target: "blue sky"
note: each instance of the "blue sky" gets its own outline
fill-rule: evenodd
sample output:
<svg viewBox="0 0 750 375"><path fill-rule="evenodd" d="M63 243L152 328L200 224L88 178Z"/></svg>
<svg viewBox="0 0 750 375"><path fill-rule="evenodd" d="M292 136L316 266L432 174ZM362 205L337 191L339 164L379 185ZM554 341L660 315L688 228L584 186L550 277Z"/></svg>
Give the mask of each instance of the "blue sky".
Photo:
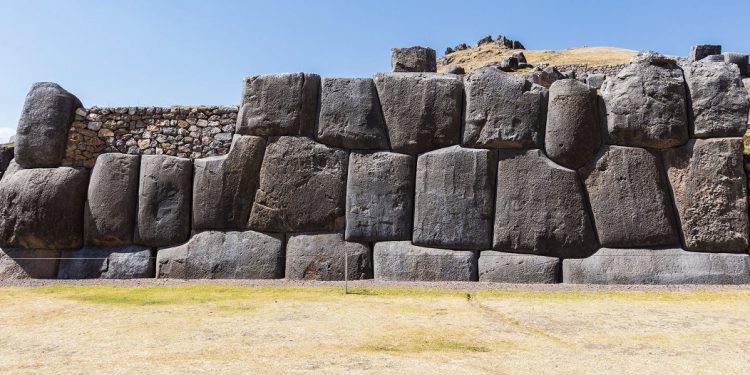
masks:
<svg viewBox="0 0 750 375"><path fill-rule="evenodd" d="M242 79L245 75L294 71L316 72L324 76L361 77L389 69L389 48L422 44L435 48L440 55L445 48L463 42L474 43L486 34L502 34L521 41L530 49L558 49L581 46L611 46L686 55L693 43L720 43L726 51L750 52L750 0L705 1L683 0L640 0L598 1L590 0L480 1L452 0L410 1L404 0L352 1L200 1L116 0L82 1L0 0L0 136L1 142L14 132L27 89L36 81L55 81L79 97L86 106L202 104L238 104Z"/></svg>

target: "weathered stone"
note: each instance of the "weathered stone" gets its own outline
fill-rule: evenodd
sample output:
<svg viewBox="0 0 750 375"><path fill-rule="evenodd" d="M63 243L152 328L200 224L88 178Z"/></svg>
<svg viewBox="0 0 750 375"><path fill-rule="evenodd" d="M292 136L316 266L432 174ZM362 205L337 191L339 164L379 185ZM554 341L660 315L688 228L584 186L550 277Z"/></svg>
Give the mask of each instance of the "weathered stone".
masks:
<svg viewBox="0 0 750 375"><path fill-rule="evenodd" d="M13 174L18 171L23 169L22 167L18 165L15 161L15 159L12 159L9 163L6 169L2 174L2 178L0 178L0 181L5 180L5 178Z"/></svg>
<svg viewBox="0 0 750 375"><path fill-rule="evenodd" d="M150 278L155 277L155 265L151 249L135 245L116 247L87 247L80 249L63 251L59 265L58 278L63 279L85 279L92 278L115 279Z"/></svg>
<svg viewBox="0 0 750 375"><path fill-rule="evenodd" d="M138 183L140 163L140 156L115 153L107 153L99 156L92 171L84 211L84 242L88 245L102 245L111 246L124 245L132 243L136 219L136 208L138 204Z"/></svg>
<svg viewBox="0 0 750 375"><path fill-rule="evenodd" d="M465 70L462 66L456 65L452 65L447 67L446 66L445 73L450 74L462 75L465 74Z"/></svg>
<svg viewBox="0 0 750 375"><path fill-rule="evenodd" d="M260 186L256 193L249 220L250 229L272 232L297 232L330 231L341 229L345 222L344 214L348 155L346 151L328 147L303 137L280 137L269 139L260 174Z"/></svg>
<svg viewBox="0 0 750 375"><path fill-rule="evenodd" d="M689 110L691 121L691 135L695 138L724 137L742 137L746 131L750 106L750 100L747 92L743 86L738 68L734 64L707 62L702 61L683 66L690 102Z"/></svg>
<svg viewBox="0 0 750 375"><path fill-rule="evenodd" d="M412 231L415 164L415 156L385 152L364 153L352 152L349 158L346 204L346 240L368 242L403 240L411 239Z"/></svg>
<svg viewBox="0 0 750 375"><path fill-rule="evenodd" d="M504 57L500 60L498 65L497 65L499 69L505 72L513 72L518 69L519 62L515 57L511 56L508 56Z"/></svg>
<svg viewBox="0 0 750 375"><path fill-rule="evenodd" d="M741 77L745 77L748 76L748 70L749 58L748 54L737 53L731 52L727 52L723 54L725 63L733 64L737 66L740 72Z"/></svg>
<svg viewBox="0 0 750 375"><path fill-rule="evenodd" d="M641 247L674 245L678 242L673 224L674 220L665 182L661 172L657 156L644 149L618 146L604 146L595 159L578 171L583 177L587 191L600 244L606 247Z"/></svg>
<svg viewBox="0 0 750 375"><path fill-rule="evenodd" d="M548 66L543 69L537 67L522 76L524 78L535 84L548 88L556 81L565 78L562 73L558 71L556 67L552 66Z"/></svg>
<svg viewBox="0 0 750 375"><path fill-rule="evenodd" d="M0 184L0 246L10 248L43 249L56 249L79 248L83 242L83 211L89 174L86 170L66 167L52 168L22 169L5 177Z"/></svg>
<svg viewBox="0 0 750 375"><path fill-rule="evenodd" d="M21 279L27 279L31 278L38 279L54 279L57 275L59 261L61 250L31 249L4 249L0 248L0 280Z"/></svg>
<svg viewBox="0 0 750 375"><path fill-rule="evenodd" d="M563 282L577 284L743 284L750 283L750 257L746 254L712 254L688 252L681 249L624 249L602 248L593 256L583 259L564 259L562 265Z"/></svg>
<svg viewBox="0 0 750 375"><path fill-rule="evenodd" d="M716 63L717 62L721 63L725 61L725 60L724 56L720 54L715 54L717 55L711 55L707 56L701 60L699 61L708 62L712 62Z"/></svg>
<svg viewBox="0 0 750 375"><path fill-rule="evenodd" d="M556 258L536 255L518 254L506 253L495 251L482 251L478 259L478 281L485 282L516 283L557 283L560 278L560 259Z"/></svg>
<svg viewBox="0 0 750 375"><path fill-rule="evenodd" d="M405 48L395 48L391 49L391 66L393 72L436 72L436 54L434 49L418 46Z"/></svg>
<svg viewBox="0 0 750 375"><path fill-rule="evenodd" d="M711 252L745 252L748 246L748 239L750 228L748 222L747 181L743 166L743 138L720 138L718 139L692 140L682 148L666 150L664 154L664 164L671 187L685 248L692 251Z"/></svg>
<svg viewBox="0 0 750 375"><path fill-rule="evenodd" d="M190 216L192 181L192 162L188 159L179 158L163 155L143 155L141 159L139 183L137 220L134 238L134 242L145 246L155 247L168 246L184 242L188 239L190 232Z"/></svg>
<svg viewBox="0 0 750 375"><path fill-rule="evenodd" d="M176 247L159 249L157 255L156 278L209 279L269 279L282 278L284 273L284 265L283 240L282 235L267 234L253 231L237 232L227 232L207 231L195 235L185 244Z"/></svg>
<svg viewBox="0 0 750 375"><path fill-rule="evenodd" d="M722 50L721 45L692 45L688 60L691 62L693 62L701 60L708 56L713 55L720 55Z"/></svg>
<svg viewBox="0 0 750 375"><path fill-rule="evenodd" d="M7 170L11 162L14 158L14 147L0 146L0 177L3 172Z"/></svg>
<svg viewBox="0 0 750 375"><path fill-rule="evenodd" d="M606 74L599 74L595 73L593 74L589 74L586 78L586 82L588 85L590 87L597 90L601 88L606 78Z"/></svg>
<svg viewBox="0 0 750 375"><path fill-rule="evenodd" d="M498 165L497 188L493 249L516 253L525 253L563 257L585 257L595 252L598 246L581 184L575 171L564 168L547 159L540 150L500 152Z"/></svg>
<svg viewBox="0 0 750 375"><path fill-rule="evenodd" d="M226 156L213 157L195 160L194 164L192 226L194 230L217 229L245 229L248 222L249 215L258 185L260 171L264 153L266 142L263 138L254 136L243 136L239 135L234 137L230 151Z"/></svg>
<svg viewBox="0 0 750 375"><path fill-rule="evenodd" d="M388 149L388 143L383 116L381 110L376 88L371 78L325 78L322 80L321 105L319 115L317 133L317 140L330 146L351 149Z"/></svg>
<svg viewBox="0 0 750 375"><path fill-rule="evenodd" d="M394 242L381 242L374 245L373 259L374 265L374 276L375 280L396 281L477 281L477 254L472 251L463 251L429 248L412 245L409 241L396 241Z"/></svg>
<svg viewBox="0 0 750 375"><path fill-rule="evenodd" d="M463 84L461 78L454 75L415 73L392 73L388 74L378 73L374 78L380 100L392 151L413 155L460 143L461 115Z"/></svg>
<svg viewBox="0 0 750 375"><path fill-rule="evenodd" d="M686 88L682 70L673 59L651 52L637 54L615 77L608 78L602 86L601 92L606 110L608 137L607 143L628 146L656 148L668 148L684 144L688 138L688 122L686 102Z"/></svg>
<svg viewBox="0 0 750 375"><path fill-rule="evenodd" d="M527 60L523 52L518 51L511 54L512 57L516 58L519 64L523 64L527 63Z"/></svg>
<svg viewBox="0 0 750 375"><path fill-rule="evenodd" d="M547 99L547 90L522 78L508 74L491 67L484 67L471 72L466 77L466 95L465 126L463 134L463 145L469 147L496 148L531 148L538 147L542 141Z"/></svg>
<svg viewBox="0 0 750 375"><path fill-rule="evenodd" d="M492 234L493 204L497 163L495 151L480 149L467 149L457 146L453 146L420 155L417 161L413 240L416 245L458 249L490 249Z"/></svg>
<svg viewBox="0 0 750 375"><path fill-rule="evenodd" d="M324 281L344 280L345 252L348 266L348 276L349 280L367 279L372 278L372 265L369 246L361 243L344 241L343 234L339 233L331 234L297 234L289 236L286 247L286 265L285 278L290 279L319 280Z"/></svg>
<svg viewBox="0 0 750 375"><path fill-rule="evenodd" d="M598 107L598 101L595 89L573 79L565 79L555 82L549 89L549 105L546 122L545 139L545 150L550 159L563 166L570 168L579 168L591 159L601 145L601 140Z"/></svg>
<svg viewBox="0 0 750 375"><path fill-rule="evenodd" d="M270 75L252 76L245 78L241 105L237 122L237 134L248 135L311 135L314 128L316 119L320 85L320 76L315 74L299 73L283 73Z"/></svg>

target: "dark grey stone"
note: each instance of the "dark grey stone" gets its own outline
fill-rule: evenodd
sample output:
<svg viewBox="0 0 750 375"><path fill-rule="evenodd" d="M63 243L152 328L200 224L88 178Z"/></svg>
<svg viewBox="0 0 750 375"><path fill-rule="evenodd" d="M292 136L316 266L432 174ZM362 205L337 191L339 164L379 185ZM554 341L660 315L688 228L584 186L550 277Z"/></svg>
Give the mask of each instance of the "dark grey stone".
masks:
<svg viewBox="0 0 750 375"><path fill-rule="evenodd" d="M7 170L11 162L14 158L14 147L4 146L0 146L0 176Z"/></svg>
<svg viewBox="0 0 750 375"><path fill-rule="evenodd" d="M723 54L725 63L735 64L738 68L742 77L748 76L748 72L749 58L748 54L737 53L731 52L727 52Z"/></svg>
<svg viewBox="0 0 750 375"><path fill-rule="evenodd" d="M596 90L591 88L587 85L572 79L565 79L554 82L549 91L549 101L545 132L545 150L550 159L568 168L579 168L589 161L598 150L601 144L600 126Z"/></svg>
<svg viewBox="0 0 750 375"><path fill-rule="evenodd" d="M478 280L482 282L517 283L517 284L538 283L557 283L560 278L560 266L561 262L559 258L535 255L506 253L495 251L482 251L478 259Z"/></svg>
<svg viewBox="0 0 750 375"><path fill-rule="evenodd" d="M295 234L288 237L286 248L286 263L285 278L290 279L298 279L328 281L344 280L345 272L345 252L348 266L348 280L372 279L372 264L369 245L361 243L344 241L344 236L340 232L332 234Z"/></svg>
<svg viewBox="0 0 750 375"><path fill-rule="evenodd" d="M409 241L396 241L375 243L373 255L374 269L374 276L375 280L394 281L477 281L477 253L472 251L463 251L429 248L412 245Z"/></svg>
<svg viewBox="0 0 750 375"><path fill-rule="evenodd" d="M520 41L514 40L512 43L512 48L515 49L525 49L525 47Z"/></svg>
<svg viewBox="0 0 750 375"><path fill-rule="evenodd" d="M602 74L592 73L593 74L589 74L586 78L586 82L588 85L590 87L597 90L601 88L606 78L606 75Z"/></svg>
<svg viewBox="0 0 750 375"><path fill-rule="evenodd" d="M706 57L712 55L720 55L722 50L721 45L692 45L688 60L691 62L693 62L701 60Z"/></svg>
<svg viewBox="0 0 750 375"><path fill-rule="evenodd" d="M691 121L691 136L695 138L724 137L742 137L747 129L748 115L750 108L750 100L747 92L743 85L738 68L734 64L707 62L704 60L683 66L688 89L690 103L689 110Z"/></svg>
<svg viewBox="0 0 750 375"><path fill-rule="evenodd" d="M446 66L445 73L450 74L463 75L465 74L465 70L462 66L456 65L452 65L447 67Z"/></svg>
<svg viewBox="0 0 750 375"><path fill-rule="evenodd" d="M543 69L538 67L527 73L522 76L524 78L535 84L548 88L556 81L566 77L553 66L548 66Z"/></svg>
<svg viewBox="0 0 750 375"><path fill-rule="evenodd" d="M33 249L4 249L0 248L0 280L25 279L53 279L57 276L59 260L61 254L61 250Z"/></svg>
<svg viewBox="0 0 750 375"><path fill-rule="evenodd" d="M63 279L87 279L91 278L114 279L151 278L155 277L155 262L150 248L133 245L117 247L87 247L80 249L63 251L59 265L58 278Z"/></svg>
<svg viewBox="0 0 750 375"><path fill-rule="evenodd" d="M501 59L498 65L499 69L505 72L513 72L518 69L519 61L514 57L510 56L506 56Z"/></svg>
<svg viewBox="0 0 750 375"><path fill-rule="evenodd" d="M512 57L516 58L519 64L526 64L527 62L527 60L523 52L517 51L518 52L513 52Z"/></svg>
<svg viewBox="0 0 750 375"><path fill-rule="evenodd" d="M418 46L413 47L403 48L395 48L391 49L391 66L393 72L436 72L436 54L434 49Z"/></svg>
<svg viewBox="0 0 750 375"><path fill-rule="evenodd" d="M317 140L330 146L351 149L389 149L384 121L376 88L372 79L368 78L325 78L322 80L321 105L319 113L317 133Z"/></svg>
<svg viewBox="0 0 750 375"><path fill-rule="evenodd" d="M719 62L724 62L725 60L724 56L720 54L715 54L717 55L709 55L699 61L708 62L712 62L714 63Z"/></svg>
<svg viewBox="0 0 750 375"><path fill-rule="evenodd" d="M18 171L23 169L22 167L18 165L15 161L15 159L12 159L9 163L6 169L2 174L2 178L0 178L0 181L4 180L7 177L13 174Z"/></svg>

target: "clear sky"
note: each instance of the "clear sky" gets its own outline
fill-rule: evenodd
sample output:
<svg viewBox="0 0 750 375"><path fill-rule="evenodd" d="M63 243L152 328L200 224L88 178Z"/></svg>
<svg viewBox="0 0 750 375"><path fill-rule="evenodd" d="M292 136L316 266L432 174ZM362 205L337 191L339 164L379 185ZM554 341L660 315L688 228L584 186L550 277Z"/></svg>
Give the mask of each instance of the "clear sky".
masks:
<svg viewBox="0 0 750 375"><path fill-rule="evenodd" d="M14 133L27 89L36 81L55 81L79 97L86 106L110 106L195 104L238 104L243 76L254 74L297 71L315 72L325 76L361 77L389 69L389 48L416 45L432 46L441 55L445 48L462 42L473 43L486 34L502 34L521 41L528 49L558 49L581 46L611 46L642 50L646 49L686 56L692 43L721 43L726 51L750 52L750 0L599 0L533 0L493 1L441 0L410 1L404 0L266 1L115 0L0 0L0 117L0 142Z"/></svg>

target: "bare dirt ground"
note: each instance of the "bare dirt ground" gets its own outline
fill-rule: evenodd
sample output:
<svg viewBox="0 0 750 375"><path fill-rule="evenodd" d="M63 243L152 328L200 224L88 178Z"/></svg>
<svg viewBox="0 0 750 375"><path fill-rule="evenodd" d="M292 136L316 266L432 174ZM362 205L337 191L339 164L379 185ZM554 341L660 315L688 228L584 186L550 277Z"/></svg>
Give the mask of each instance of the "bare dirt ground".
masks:
<svg viewBox="0 0 750 375"><path fill-rule="evenodd" d="M343 295L340 283L240 282L198 282L143 280L122 282L51 282L31 281L0 284L0 373L104 373L137 374L226 373L397 373L509 373L748 373L750 369L750 287L668 287L522 286L475 283L407 284L356 282L351 294Z"/></svg>

